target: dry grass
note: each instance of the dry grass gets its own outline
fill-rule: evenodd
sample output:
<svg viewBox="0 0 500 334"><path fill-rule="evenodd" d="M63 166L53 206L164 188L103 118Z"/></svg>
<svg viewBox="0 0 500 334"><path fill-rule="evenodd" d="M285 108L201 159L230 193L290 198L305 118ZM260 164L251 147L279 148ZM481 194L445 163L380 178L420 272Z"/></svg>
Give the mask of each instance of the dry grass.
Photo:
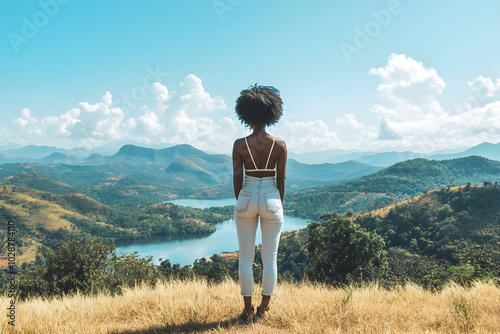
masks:
<svg viewBox="0 0 500 334"><path fill-rule="evenodd" d="M271 301L270 319L253 324L241 325L234 321L243 308L238 283L230 280L217 285L210 285L203 281L159 283L155 288L141 287L126 290L123 295L113 297L105 294L89 297L77 295L46 301L38 299L18 303L16 328L8 325L4 316L0 328L2 333L206 333L459 333L463 332L480 333L500 333L500 288L492 283L478 283L468 290L453 284L437 294L412 285L386 290L373 285L354 289L336 289L320 285L304 284L282 284L278 286ZM2 308L8 304L8 298L1 297ZM256 287L255 296L261 292ZM469 323L463 324L470 318Z"/></svg>

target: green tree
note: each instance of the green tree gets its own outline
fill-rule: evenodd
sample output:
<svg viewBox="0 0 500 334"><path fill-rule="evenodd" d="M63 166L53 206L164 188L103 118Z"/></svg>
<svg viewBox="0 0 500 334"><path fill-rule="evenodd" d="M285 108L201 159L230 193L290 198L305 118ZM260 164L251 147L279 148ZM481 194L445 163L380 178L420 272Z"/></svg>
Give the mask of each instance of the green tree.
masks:
<svg viewBox="0 0 500 334"><path fill-rule="evenodd" d="M110 282L112 291L115 291L124 287L131 287L142 282L152 285L157 281L159 271L158 268L153 262L152 256L148 256L144 258L140 258L136 250L134 253L128 254L123 254L112 263L111 271L112 281Z"/></svg>
<svg viewBox="0 0 500 334"><path fill-rule="evenodd" d="M351 221L348 217L334 213L322 215L321 219L325 222L312 222L308 225L309 239L308 247L309 253L309 265L307 269L310 278L320 281L335 284L346 284L364 279L373 279L381 277L387 268L387 259L383 239L375 233L367 232Z"/></svg>
<svg viewBox="0 0 500 334"><path fill-rule="evenodd" d="M78 291L84 293L95 292L106 289L109 281L109 274L108 269L112 261L116 258L114 245L110 245L104 240L100 238L96 238L87 243L82 240L67 240L59 243L57 251L54 251L46 247L43 248L40 256L33 266L30 267L20 276L18 296L21 298L37 295L46 297L71 293Z"/></svg>

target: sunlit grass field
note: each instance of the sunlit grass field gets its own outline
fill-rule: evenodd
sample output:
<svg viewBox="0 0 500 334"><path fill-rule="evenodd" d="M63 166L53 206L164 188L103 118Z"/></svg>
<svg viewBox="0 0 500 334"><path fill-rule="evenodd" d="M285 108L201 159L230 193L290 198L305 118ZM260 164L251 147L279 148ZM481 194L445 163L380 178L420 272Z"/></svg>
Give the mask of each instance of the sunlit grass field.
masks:
<svg viewBox="0 0 500 334"><path fill-rule="evenodd" d="M500 333L500 287L493 283L477 283L467 288L452 284L438 292L432 292L413 285L407 285L389 290L373 285L342 289L307 283L295 284L287 283L278 285L271 301L269 318L252 324L239 324L236 320L243 307L238 283L231 280L218 284L211 285L201 280L161 282L155 287L142 286L125 290L122 295L99 294L94 296L75 295L49 300L35 299L17 303L16 327L8 326L6 316L2 318L1 333ZM10 299L1 297L1 307L8 305ZM258 297L261 291L257 285L253 294Z"/></svg>

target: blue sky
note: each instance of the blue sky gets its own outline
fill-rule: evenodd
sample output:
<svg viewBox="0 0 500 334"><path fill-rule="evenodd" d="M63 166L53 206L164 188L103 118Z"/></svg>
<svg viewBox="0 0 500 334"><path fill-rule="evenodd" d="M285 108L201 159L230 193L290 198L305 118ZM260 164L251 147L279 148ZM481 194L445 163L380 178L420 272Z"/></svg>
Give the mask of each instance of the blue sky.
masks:
<svg viewBox="0 0 500 334"><path fill-rule="evenodd" d="M337 1L320 0L312 2L293 0L272 1L229 0L171 1L51 0L29 1L0 1L0 144L12 143L94 148L110 142L130 142L145 146L164 147L182 143L217 152L229 153L234 139L247 133L234 117L234 102L241 90L256 82L280 88L285 105L284 116L278 125L270 129L270 133L286 139L290 150L298 153L335 148L385 151L390 150L430 151L500 141L500 26L498 1Z"/></svg>

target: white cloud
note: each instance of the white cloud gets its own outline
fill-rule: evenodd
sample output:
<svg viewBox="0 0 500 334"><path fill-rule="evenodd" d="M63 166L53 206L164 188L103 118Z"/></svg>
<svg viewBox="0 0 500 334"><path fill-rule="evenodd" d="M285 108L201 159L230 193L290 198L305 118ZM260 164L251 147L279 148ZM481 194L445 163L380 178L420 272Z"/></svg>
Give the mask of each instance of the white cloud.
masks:
<svg viewBox="0 0 500 334"><path fill-rule="evenodd" d="M221 96L212 98L209 93L205 91L200 79L191 73L179 86L179 90L169 92L167 88L159 83L153 84L153 92L156 98L157 104L155 108L151 109L147 106L143 107L144 114L136 119L129 119L127 123L130 131L130 138L140 142L153 143L176 144L187 143L199 148L211 150L224 150L229 152L236 134L235 122L229 118L223 117L219 122L208 117L212 111L227 108Z"/></svg>
<svg viewBox="0 0 500 334"><path fill-rule="evenodd" d="M67 137L71 135L70 129L77 123L81 121L78 118L80 113L79 109L72 109L66 113L59 116L51 116L43 118L41 122L42 127L44 135L54 136L58 136Z"/></svg>
<svg viewBox="0 0 500 334"><path fill-rule="evenodd" d="M227 108L221 95L213 98L205 90L200 79L191 73L179 86L179 90L170 92L165 86L158 82L152 85L151 91L155 98L156 104L152 106L144 106L125 120L123 110L113 106L113 98L110 92L105 93L99 103L80 102L78 107L58 116L49 116L39 120L31 114L30 110L25 108L20 111L20 117L13 120L20 131L20 140L26 140L38 138L38 143L53 144L70 147L84 143L91 142L95 145L101 145L114 140L127 139L133 142L151 144L175 144L188 143L200 148L217 150L223 146L229 152L237 132L236 122L226 117L219 120L210 119L211 112ZM59 140L65 138L63 142Z"/></svg>
<svg viewBox="0 0 500 334"><path fill-rule="evenodd" d="M341 143L336 133L330 129L323 121L319 120L303 122L297 121L293 122L283 121L276 126L275 130L272 131L279 137L283 138L287 143L288 149L289 149L297 153L313 151L319 151L334 147L338 148Z"/></svg>
<svg viewBox="0 0 500 334"><path fill-rule="evenodd" d="M444 81L438 76L437 71L407 56L392 54L384 67L370 69L367 73L380 77L380 83L377 89L383 101L369 108L375 121L359 120L353 111L336 117L332 125L320 119L288 121L286 117L275 127L271 128L270 132L286 140L289 150L299 153L324 150L333 148L372 150L411 150L423 152L458 146L471 146L485 141L500 142L500 80L480 76L468 83L471 95L463 99L462 108L457 112L444 110L437 99L445 87ZM218 111L228 109L222 96L213 97L205 89L200 78L190 73L174 91L158 82L154 83L149 93L155 98L151 104L129 112L126 119L122 110L113 105L113 98L110 92L105 93L99 103L82 102L75 108L64 113L39 119L27 108L20 110L20 117L13 120L15 127L1 129L0 138L6 137L16 130L16 142L33 143L66 147L91 146L95 147L114 140L126 140L134 143L152 145L161 144L170 145L187 143L199 148L212 151L230 153L233 140L244 135L245 130L234 117L221 117Z"/></svg>
<svg viewBox="0 0 500 334"><path fill-rule="evenodd" d="M336 123L339 125L345 126L351 128L355 130L359 130L364 126L356 120L354 114L344 114L344 116L336 119Z"/></svg>
<svg viewBox="0 0 500 334"><path fill-rule="evenodd" d="M136 127L136 133L145 137L152 136L156 136L160 134L165 130L165 125L161 124L159 118L154 111L145 111L147 112L136 120L138 121L133 121Z"/></svg>
<svg viewBox="0 0 500 334"><path fill-rule="evenodd" d="M152 87L153 92L156 96L156 99L158 104L162 104L166 101L171 97L171 94L169 94L168 89L164 86L159 83L160 82L155 82Z"/></svg>
<svg viewBox="0 0 500 334"><path fill-rule="evenodd" d="M183 105L187 108L193 111L212 111L220 109L225 109L226 107L225 103L221 95L213 98L207 93L202 85L201 79L192 74L191 74L186 77L184 82L179 85L180 88L178 93L180 96L180 100Z"/></svg>
<svg viewBox="0 0 500 334"><path fill-rule="evenodd" d="M103 96L100 102L93 104L86 102L79 103L80 107L80 122L76 123L71 132L72 137L77 138L95 138L103 141L116 140L124 138L121 132L121 126L124 115L124 112L119 108L115 108L111 107L112 103L112 96L110 92L106 92Z"/></svg>
<svg viewBox="0 0 500 334"><path fill-rule="evenodd" d="M441 110L438 102L434 100L435 96L441 94L445 86L444 81L437 75L437 71L432 68L425 68L421 62L418 62L402 54L400 55L390 54L387 65L383 68L373 68L368 71L368 74L380 76L382 82L378 86L377 90L383 98L402 107L407 106L413 111L418 107L424 109L428 112Z"/></svg>
<svg viewBox="0 0 500 334"><path fill-rule="evenodd" d="M20 111L21 117L13 120L13 121L19 128L24 137L29 138L42 138L46 136L65 137L69 136L72 133L68 130L78 122L79 109L73 109L59 116L51 116L45 117L40 121L31 115L31 111L25 107Z"/></svg>
<svg viewBox="0 0 500 334"><path fill-rule="evenodd" d="M445 83L437 74L436 70L432 68L425 68L423 64L403 55L392 54L384 68L372 68L368 73L380 76L382 83L377 87L381 97L387 101L388 106L375 104L369 109L379 118L379 132L378 139L401 149L405 148L423 152L427 152L439 149L460 146L471 146L486 141L500 141L500 106L500 78L495 81L481 76L468 83L471 90L471 95L465 99L465 107L458 112L445 111L440 105L436 98L444 89ZM381 143L373 143L375 147Z"/></svg>
<svg viewBox="0 0 500 334"><path fill-rule="evenodd" d="M471 95L468 100L468 107L474 107L483 106L489 103L500 100L500 78L496 79L496 82L489 78L480 76L473 81L468 83L471 91Z"/></svg>

